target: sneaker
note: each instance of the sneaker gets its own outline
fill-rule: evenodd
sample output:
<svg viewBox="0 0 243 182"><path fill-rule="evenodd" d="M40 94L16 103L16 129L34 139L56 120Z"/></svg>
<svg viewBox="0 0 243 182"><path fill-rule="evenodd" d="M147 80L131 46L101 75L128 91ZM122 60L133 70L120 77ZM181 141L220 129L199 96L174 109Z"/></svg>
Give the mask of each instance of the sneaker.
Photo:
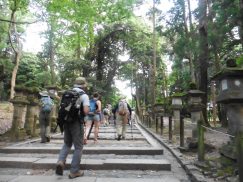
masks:
<svg viewBox="0 0 243 182"><path fill-rule="evenodd" d="M46 142L50 142L50 137L48 137L50 136L46 137Z"/></svg>
<svg viewBox="0 0 243 182"><path fill-rule="evenodd" d="M86 138L85 140L84 138L84 145L86 145L88 143Z"/></svg>
<svg viewBox="0 0 243 182"><path fill-rule="evenodd" d="M120 141L122 136L120 135L118 135L118 139L116 140Z"/></svg>
<svg viewBox="0 0 243 182"><path fill-rule="evenodd" d="M63 175L64 166L64 162L60 161L58 161L56 168L56 174L59 175Z"/></svg>
<svg viewBox="0 0 243 182"><path fill-rule="evenodd" d="M84 172L83 171L79 171L75 173L70 173L69 175L69 179L74 179L72 178L80 177L84 175Z"/></svg>

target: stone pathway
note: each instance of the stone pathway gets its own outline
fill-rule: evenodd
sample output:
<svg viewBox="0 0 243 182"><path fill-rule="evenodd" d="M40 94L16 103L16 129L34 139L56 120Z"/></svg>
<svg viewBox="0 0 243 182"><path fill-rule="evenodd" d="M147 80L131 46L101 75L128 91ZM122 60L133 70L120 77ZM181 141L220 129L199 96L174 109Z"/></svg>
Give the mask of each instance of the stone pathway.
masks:
<svg viewBox="0 0 243 182"><path fill-rule="evenodd" d="M165 148L140 126L136 124L132 128L128 127L126 140L117 141L115 138L115 129L113 125L106 127L101 127L100 130L98 143L93 143L93 134L91 134L89 142L84 148L81 164L80 165L85 173L84 177L78 178L72 181L107 182L160 182L171 182L190 181L186 173L177 161L167 149ZM63 142L63 136L60 134L53 135L50 143L45 144L41 144L39 139L14 144L6 147L0 148L0 181L17 181L21 182L38 181L44 182L53 181L70 181L68 178L70 163L72 155L69 154L64 176L55 176L55 167L59 151Z"/></svg>

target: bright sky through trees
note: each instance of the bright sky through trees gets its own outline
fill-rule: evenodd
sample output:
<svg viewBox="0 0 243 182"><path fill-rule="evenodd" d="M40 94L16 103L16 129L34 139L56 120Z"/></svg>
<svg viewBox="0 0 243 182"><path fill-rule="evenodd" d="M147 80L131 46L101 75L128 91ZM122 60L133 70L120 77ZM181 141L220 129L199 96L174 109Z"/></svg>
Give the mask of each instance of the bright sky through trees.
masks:
<svg viewBox="0 0 243 182"><path fill-rule="evenodd" d="M26 30L25 34L24 51L36 53L42 51L42 47L45 41L45 37L42 37L41 32L43 32L47 29L47 25L42 22L38 22L33 24L28 25L27 32ZM143 4L143 5L140 6L134 9L134 11L135 15L141 18L147 25L152 27L152 21L147 18L146 13L153 7L153 3L152 0L145 0ZM131 88L127 85L129 85L129 81L125 81L117 80L115 84L119 90L123 93L130 99L131 99ZM168 0L162 0L160 5L157 5L156 8L160 9L163 13L164 14L171 8L173 4L172 1ZM127 61L129 57L130 56L125 54L118 58L122 61ZM192 5L192 9L196 8L197 2L198 1L194 0L193 0ZM169 62L167 65L171 66L170 65ZM170 68L167 69L170 70Z"/></svg>

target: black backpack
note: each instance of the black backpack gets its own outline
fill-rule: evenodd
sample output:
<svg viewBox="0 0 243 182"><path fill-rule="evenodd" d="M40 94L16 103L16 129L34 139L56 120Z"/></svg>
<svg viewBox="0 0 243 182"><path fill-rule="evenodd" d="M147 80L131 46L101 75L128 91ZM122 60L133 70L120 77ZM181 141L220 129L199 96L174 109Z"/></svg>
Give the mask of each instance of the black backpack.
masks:
<svg viewBox="0 0 243 182"><path fill-rule="evenodd" d="M62 124L67 123L71 123L77 121L83 121L84 114L83 113L83 106L79 98L80 98L81 95L85 93L86 92L78 92L74 90L67 90L69 91L65 91L62 97L60 105L58 112L58 123Z"/></svg>

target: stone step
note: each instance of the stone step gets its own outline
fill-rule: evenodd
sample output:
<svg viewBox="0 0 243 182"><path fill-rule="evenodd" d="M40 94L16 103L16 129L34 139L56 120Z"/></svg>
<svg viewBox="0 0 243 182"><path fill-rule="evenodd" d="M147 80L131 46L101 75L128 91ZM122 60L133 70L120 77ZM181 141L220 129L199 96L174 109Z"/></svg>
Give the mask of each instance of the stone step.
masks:
<svg viewBox="0 0 243 182"><path fill-rule="evenodd" d="M181 181L169 175L162 176L164 177L162 178L106 178L88 177L84 175L84 176L71 180L73 181L92 182L179 182ZM33 176L29 175L24 176L2 175L0 179L4 181L19 182L63 182L70 182L70 179L68 179L68 176L58 176L54 175L48 176L43 176L37 175Z"/></svg>
<svg viewBox="0 0 243 182"><path fill-rule="evenodd" d="M164 159L110 159L85 159L81 160L80 168L82 169L91 170L153 170L157 171L162 170L170 171L171 169L171 165L168 160ZM57 159L49 158L38 158L10 157L0 157L0 168L17 168L40 169L55 169L56 165ZM67 158L66 165L67 169L71 169L70 168L71 159Z"/></svg>
<svg viewBox="0 0 243 182"><path fill-rule="evenodd" d="M84 147L83 152L83 154L107 154L126 155L162 155L163 153L163 149L159 148L143 147L145 148L131 147ZM46 147L47 146L39 147L35 147L17 146L9 146L11 147L0 148L0 153L41 153L58 154L61 148L61 147L54 146L50 146ZM72 153L73 151L73 147L71 151Z"/></svg>
<svg viewBox="0 0 243 182"><path fill-rule="evenodd" d="M98 139L101 140L116 140L117 138L118 137L114 134L108 133L99 133L99 135ZM126 134L126 140L147 140L140 134ZM61 136L56 136L51 138L51 140L59 140L64 138L63 135L59 135ZM94 138L94 134L92 133L91 133L89 138L92 139Z"/></svg>

